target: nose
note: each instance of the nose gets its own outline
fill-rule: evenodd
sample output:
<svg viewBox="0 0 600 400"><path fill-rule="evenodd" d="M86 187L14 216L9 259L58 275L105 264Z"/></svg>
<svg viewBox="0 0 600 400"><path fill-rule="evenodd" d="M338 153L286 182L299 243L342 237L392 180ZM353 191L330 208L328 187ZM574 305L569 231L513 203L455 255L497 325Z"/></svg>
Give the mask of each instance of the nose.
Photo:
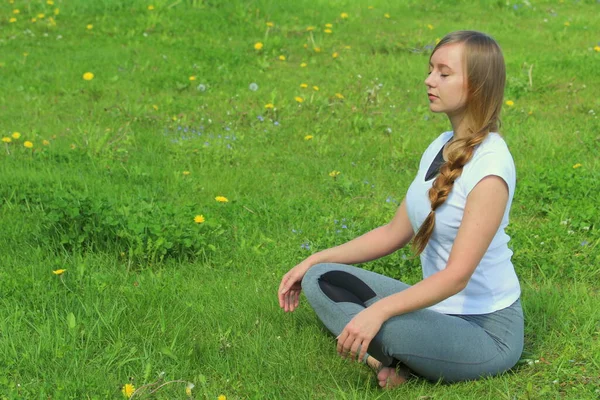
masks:
<svg viewBox="0 0 600 400"><path fill-rule="evenodd" d="M432 87L434 83L433 74L429 74L425 80L424 82L427 87Z"/></svg>

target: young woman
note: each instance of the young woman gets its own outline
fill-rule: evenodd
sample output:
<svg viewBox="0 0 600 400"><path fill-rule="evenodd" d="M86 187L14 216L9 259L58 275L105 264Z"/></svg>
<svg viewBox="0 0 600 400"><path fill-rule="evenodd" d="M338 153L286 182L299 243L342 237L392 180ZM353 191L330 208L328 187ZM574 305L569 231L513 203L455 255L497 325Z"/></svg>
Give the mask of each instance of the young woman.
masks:
<svg viewBox="0 0 600 400"><path fill-rule="evenodd" d="M501 50L492 38L479 32L458 30L445 36L433 50L429 64L429 75L425 81L431 111L447 114L453 130L443 133L432 142L422 156L418 172L391 222L342 245L313 254L283 276L278 293L280 307L287 312L297 309L301 288L323 324L337 337L337 351L341 356L367 363L377 370L380 387L390 387L405 382L410 373L436 381L454 382L499 374L513 367L519 359L523 348L523 315L520 303L520 286L511 261L512 252L507 245L509 237L505 232L515 188L515 169L512 157L498 130L505 86L505 66ZM370 261L388 255L411 242L416 253L420 255L424 279L412 286L388 277L348 265Z"/></svg>

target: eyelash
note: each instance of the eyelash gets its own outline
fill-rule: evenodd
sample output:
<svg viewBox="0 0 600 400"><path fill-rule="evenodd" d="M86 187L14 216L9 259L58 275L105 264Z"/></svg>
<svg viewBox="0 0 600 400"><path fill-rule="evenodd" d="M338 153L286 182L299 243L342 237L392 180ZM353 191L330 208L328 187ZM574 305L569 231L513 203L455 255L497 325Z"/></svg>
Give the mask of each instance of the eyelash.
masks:
<svg viewBox="0 0 600 400"><path fill-rule="evenodd" d="M442 77L447 77L450 75L446 74L441 74ZM426 74L429 75L433 72L431 71L430 71Z"/></svg>

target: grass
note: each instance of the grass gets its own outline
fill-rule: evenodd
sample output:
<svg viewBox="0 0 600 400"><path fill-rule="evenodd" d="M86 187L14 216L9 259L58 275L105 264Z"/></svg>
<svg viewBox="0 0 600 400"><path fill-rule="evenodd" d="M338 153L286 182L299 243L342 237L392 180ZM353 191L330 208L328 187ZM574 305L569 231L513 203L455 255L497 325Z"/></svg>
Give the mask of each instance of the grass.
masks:
<svg viewBox="0 0 600 400"><path fill-rule="evenodd" d="M369 6L346 1L245 2L183 1L33 1L17 0L0 4L1 137L22 134L0 148L0 254L0 398L118 398L123 385L174 382L154 391L138 391L132 398L186 398L186 382L194 383L191 395L196 398L237 398L442 399L590 399L598 396L600 369L598 286L600 260L597 205L599 201L600 89L595 67L600 61L597 1L508 2L468 1L402 2L372 1ZM417 380L393 391L380 391L372 372L337 358L332 340L305 301L295 313L284 314L277 307L276 292L282 274L312 252L343 242L390 220L417 170L420 155L430 141L450 126L444 116L430 114L424 94L428 55L436 38L456 29L478 29L494 35L504 50L508 75L506 99L515 102L503 110L503 133L517 163L518 179L509 232L526 316L526 347L521 364L507 375L446 386ZM363 266L408 282L418 281L421 267L404 250ZM333 23L332 34L323 33L325 23ZM203 215L207 222L194 224L195 215ZM86 71L95 74L90 82L81 78ZM215 196L226 196L228 203L215 202Z"/></svg>

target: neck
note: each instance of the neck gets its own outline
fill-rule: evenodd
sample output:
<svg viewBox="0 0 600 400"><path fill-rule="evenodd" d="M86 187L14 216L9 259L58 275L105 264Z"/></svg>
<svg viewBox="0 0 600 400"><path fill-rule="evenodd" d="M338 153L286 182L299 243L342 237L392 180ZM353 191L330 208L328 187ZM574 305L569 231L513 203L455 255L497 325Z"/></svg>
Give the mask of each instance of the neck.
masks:
<svg viewBox="0 0 600 400"><path fill-rule="evenodd" d="M467 124L464 115L453 115L455 116L448 115L453 129L453 139L460 139L466 137L466 128Z"/></svg>

